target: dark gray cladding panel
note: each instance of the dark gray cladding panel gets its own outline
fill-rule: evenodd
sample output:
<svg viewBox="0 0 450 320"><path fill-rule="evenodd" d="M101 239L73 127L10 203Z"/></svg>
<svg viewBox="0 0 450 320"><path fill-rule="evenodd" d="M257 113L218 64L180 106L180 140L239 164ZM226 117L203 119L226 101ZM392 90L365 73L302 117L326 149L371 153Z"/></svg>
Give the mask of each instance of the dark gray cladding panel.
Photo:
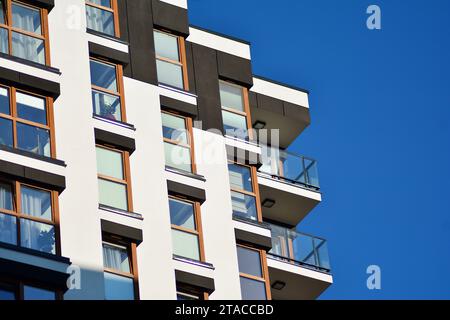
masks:
<svg viewBox="0 0 450 320"><path fill-rule="evenodd" d="M198 115L198 110L196 105L194 105L175 99L170 98L165 96L160 96L160 98L161 108L171 110L177 111L185 115L187 115L196 118Z"/></svg>
<svg viewBox="0 0 450 320"><path fill-rule="evenodd" d="M35 93L40 94L51 97L55 99L60 95L60 84L55 82L50 81L16 71L0 67L0 82L5 85L11 85L23 89L31 91Z"/></svg>
<svg viewBox="0 0 450 320"><path fill-rule="evenodd" d="M251 61L243 58L219 51L217 53L218 70L220 78L233 81L245 87L249 88L253 86L253 77Z"/></svg>
<svg viewBox="0 0 450 320"><path fill-rule="evenodd" d="M127 226L101 219L101 224L102 232L104 232L112 235L116 235L127 239L132 241L137 244L140 244L143 240L143 234L142 230Z"/></svg>
<svg viewBox="0 0 450 320"><path fill-rule="evenodd" d="M57 191L61 193L65 189L66 185L65 177L32 168L2 160L0 160L0 175L4 176L10 179L17 180L46 188Z"/></svg>
<svg viewBox="0 0 450 320"><path fill-rule="evenodd" d="M174 195L183 196L187 198L188 199L199 202L202 204L206 201L206 194L205 190L204 190L194 187L176 182L169 180L168 179L167 184L169 194Z"/></svg>
<svg viewBox="0 0 450 320"><path fill-rule="evenodd" d="M179 270L175 270L176 282L182 285L186 285L197 289L202 292L212 293L215 289L214 279L194 274Z"/></svg>
<svg viewBox="0 0 450 320"><path fill-rule="evenodd" d="M47 9L50 11L52 10L55 4L54 5L54 0L22 0L23 2L39 7Z"/></svg>
<svg viewBox="0 0 450 320"><path fill-rule="evenodd" d="M132 153L136 150L135 140L131 138L120 135L107 131L102 130L97 128L94 129L95 134L95 138L98 143L108 144L118 148L119 149Z"/></svg>
<svg viewBox="0 0 450 320"><path fill-rule="evenodd" d="M271 237L267 237L262 235L247 231L239 229L235 229L235 233L236 239L238 243L250 245L258 248L263 250L270 251L272 248L272 241Z"/></svg>
<svg viewBox="0 0 450 320"><path fill-rule="evenodd" d="M196 87L195 76L194 61L192 45L191 43L186 41L186 57L189 86L189 92L195 94L197 93Z"/></svg>
<svg viewBox="0 0 450 320"><path fill-rule="evenodd" d="M130 61L129 54L124 52L120 51L104 46L95 43L89 42L89 51L91 56L95 56L98 57L105 58L113 62L121 64L125 67Z"/></svg>
<svg viewBox="0 0 450 320"><path fill-rule="evenodd" d="M153 31L153 26L152 5L150 0L134 0L130 1L126 1L126 10L127 14L130 57L130 64L126 67L124 72L126 76L130 77L136 80L156 85L158 84L157 78Z"/></svg>
<svg viewBox="0 0 450 320"><path fill-rule="evenodd" d="M265 95L259 94L257 96L258 108L271 112L283 115L284 113L283 101Z"/></svg>
<svg viewBox="0 0 450 320"><path fill-rule="evenodd" d="M216 51L207 47L192 43L193 54L196 86L198 98L199 120L203 121L203 130L216 129L224 133L223 122L221 110L219 83L219 78L217 66L217 55Z"/></svg>
<svg viewBox="0 0 450 320"><path fill-rule="evenodd" d="M187 36L189 35L189 26L188 13L186 9L176 6L157 0L152 0L153 14L153 22L155 26L161 28L169 30L174 32L180 35Z"/></svg>
<svg viewBox="0 0 450 320"><path fill-rule="evenodd" d="M128 24L128 20L127 3L126 5L127 0L117 0L118 8L118 12L119 20L120 38L122 41L129 42Z"/></svg>
<svg viewBox="0 0 450 320"><path fill-rule="evenodd" d="M311 119L309 111L305 108L288 102L284 102L284 112L286 117L299 119L300 120L306 123L311 123Z"/></svg>

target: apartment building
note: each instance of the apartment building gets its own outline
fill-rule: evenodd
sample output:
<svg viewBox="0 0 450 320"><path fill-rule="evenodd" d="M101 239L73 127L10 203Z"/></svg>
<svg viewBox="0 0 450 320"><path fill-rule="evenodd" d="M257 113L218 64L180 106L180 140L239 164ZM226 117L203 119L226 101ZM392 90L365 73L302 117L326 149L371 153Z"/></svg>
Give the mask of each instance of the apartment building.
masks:
<svg viewBox="0 0 450 320"><path fill-rule="evenodd" d="M316 160L287 152L289 146L310 124L308 92L252 74L250 43L188 25L187 0L0 0L0 300L59 299L142 299L211 299L316 299L332 282L326 240L300 233L295 228L321 201Z"/></svg>

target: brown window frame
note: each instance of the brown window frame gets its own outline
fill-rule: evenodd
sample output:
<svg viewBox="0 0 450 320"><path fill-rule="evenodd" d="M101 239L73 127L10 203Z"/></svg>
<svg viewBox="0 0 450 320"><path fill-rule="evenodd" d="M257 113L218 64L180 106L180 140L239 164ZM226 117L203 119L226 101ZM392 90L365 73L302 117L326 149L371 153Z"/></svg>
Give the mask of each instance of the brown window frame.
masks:
<svg viewBox="0 0 450 320"><path fill-rule="evenodd" d="M207 293L186 285L177 283L176 290L177 297L178 299L178 295L182 295L187 296L194 298L198 298L194 300L203 301L209 300L209 294Z"/></svg>
<svg viewBox="0 0 450 320"><path fill-rule="evenodd" d="M266 251L252 247L252 246L240 244L238 242L237 247L239 247L244 248L253 251L258 252L260 257L261 265L261 272L263 277L259 277L241 272L239 270L239 276L242 277L252 280L253 280L265 283L266 294L267 300L271 300L272 299L270 279L269 274L267 260L267 255Z"/></svg>
<svg viewBox="0 0 450 320"><path fill-rule="evenodd" d="M158 32L173 37L177 38L178 48L178 52L180 61L178 61L159 56L156 53L156 49L155 52L156 60L163 61L172 64L180 66L182 71L183 88L176 88L185 91L189 91L189 82L187 66L186 48L185 39L181 36L176 35L168 30L158 29L154 28L154 32ZM162 83L160 84L167 85Z"/></svg>
<svg viewBox="0 0 450 320"><path fill-rule="evenodd" d="M231 164L243 167L249 168L251 176L253 192L250 192L246 190L236 189L230 186L230 191L254 197L255 198L257 213L258 222L263 222L261 203L258 179L257 173L257 169L255 167L245 164L239 163L234 161L228 160L228 163Z"/></svg>
<svg viewBox="0 0 450 320"><path fill-rule="evenodd" d="M10 216L16 217L17 247L24 248L21 244L21 230L20 221L23 219L35 222L53 226L55 234L55 256L61 256L60 235L59 205L58 199L59 193L56 191L40 187L35 185L5 179L0 179L0 182L11 186L13 205L13 210L7 210L0 207L0 213ZM52 216L52 220L47 220L22 213L21 206L22 206L21 191L22 186L47 192L49 192L51 196ZM39 252L38 250L30 249L34 251Z"/></svg>
<svg viewBox="0 0 450 320"><path fill-rule="evenodd" d="M121 35L120 30L118 9L118 5L117 0L110 0L111 2L111 8L109 7L102 6L94 3L88 0L85 0L85 5L88 6L96 8L100 10L111 12L113 14L114 22L114 29L115 37L120 38Z"/></svg>
<svg viewBox="0 0 450 320"><path fill-rule="evenodd" d="M203 231L201 215L201 207L200 203L186 198L178 195L169 195L169 201L171 199L193 205L194 214L195 222L195 227L196 225L195 231L175 225L171 224L171 230L176 229L175 230L197 236L198 237L199 249L200 262L206 262L203 235Z"/></svg>
<svg viewBox="0 0 450 320"><path fill-rule="evenodd" d="M24 301L24 286L28 286L44 290L50 291L55 293L55 300L63 300L63 292L60 290L56 290L48 285L43 283L39 283L34 281L29 281L15 280L8 278L0 278L0 288L6 288L11 291L15 294L16 301Z"/></svg>
<svg viewBox="0 0 450 320"><path fill-rule="evenodd" d="M119 97L120 101L121 111L121 120L114 120L108 119L108 120L121 122L126 123L127 119L125 103L124 89L123 74L123 66L120 64L112 62L106 59L103 59L98 57L90 56L89 61L96 61L96 62L112 66L114 66L116 70L116 76L117 92L112 91L104 88L93 85L91 80L91 91L96 91L117 97ZM101 116L96 114L96 116L101 117ZM93 104L93 108L95 107ZM95 109L94 112L95 115Z"/></svg>
<svg viewBox="0 0 450 320"><path fill-rule="evenodd" d="M10 115L0 113L0 118L3 118L12 121L13 125L13 148L19 150L23 150L18 148L17 126L17 122L49 131L50 141L50 158L56 158L55 134L53 102L53 98L41 95L25 90L19 89L13 86L7 86L0 84L0 88L8 90L9 98ZM46 106L46 115L47 125L20 118L17 115L17 111L16 94L17 92L43 99L45 100ZM41 156L46 156L42 155L38 155Z"/></svg>
<svg viewBox="0 0 450 320"><path fill-rule="evenodd" d="M48 10L34 5L20 1L12 0L3 0L5 4L3 8L5 11L5 24L0 24L0 27L8 30L8 51L9 55L14 56L12 50L12 33L16 32L23 35L29 36L36 39L43 40L44 44L45 56L45 66L51 66L50 53L49 39L48 16ZM41 23L42 33L41 35L30 32L16 28L12 26L12 2L22 6L31 8L37 10L39 10L41 18ZM37 63L37 62L31 61Z"/></svg>
<svg viewBox="0 0 450 320"><path fill-rule="evenodd" d="M99 148L114 152L122 154L122 167L123 175L125 179L121 180L116 178L103 175L98 173L98 167L97 170L97 179L105 180L111 182L120 184L126 186L127 194L127 202L128 212L133 212L132 184L131 182L130 157L130 152L119 149L116 147L105 144L97 143L95 148Z"/></svg>
<svg viewBox="0 0 450 320"><path fill-rule="evenodd" d="M167 138L163 136L163 142L187 148L189 148L191 161L191 172L196 175L197 169L195 158L194 146L193 129L193 120L189 117L173 111L161 110L161 113L167 114L176 117L184 119L185 123L185 128L188 141L187 145L178 141ZM174 168L178 170L180 169Z"/></svg>
<svg viewBox="0 0 450 320"><path fill-rule="evenodd" d="M221 110L227 112L235 114L241 116L245 116L246 120L247 127L249 140L251 141L254 139L254 135L252 122L250 110L249 95L249 91L247 88L232 82L220 79L219 82L219 91L220 89L220 83L222 83L239 88L242 90L242 97L243 101L244 111L240 111L232 108L228 106L223 106L222 101L221 102Z"/></svg>
<svg viewBox="0 0 450 320"><path fill-rule="evenodd" d="M106 233L102 233L102 251L105 243L109 245L121 248L126 248L128 255L129 265L131 273L126 273L111 269L104 266L103 269L104 272L109 273L123 277L133 279L134 293L134 300L139 300L139 277L137 257L137 243L127 240L122 237Z"/></svg>

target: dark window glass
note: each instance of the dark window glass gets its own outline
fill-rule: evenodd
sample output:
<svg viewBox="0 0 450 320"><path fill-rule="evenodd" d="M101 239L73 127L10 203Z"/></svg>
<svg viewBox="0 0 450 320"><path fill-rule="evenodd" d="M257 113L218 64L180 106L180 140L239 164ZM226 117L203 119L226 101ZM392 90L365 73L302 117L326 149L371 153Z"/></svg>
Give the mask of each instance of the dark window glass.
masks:
<svg viewBox="0 0 450 320"><path fill-rule="evenodd" d="M46 101L42 98L34 96L19 92L16 93L17 112L19 118L42 124L46 125L47 123Z"/></svg>
<svg viewBox="0 0 450 320"><path fill-rule="evenodd" d="M39 288L28 286L24 286L24 300L56 300L56 293L53 291L46 290Z"/></svg>
<svg viewBox="0 0 450 320"><path fill-rule="evenodd" d="M10 147L13 147L13 132L12 121L6 119L0 118L0 144Z"/></svg>
<svg viewBox="0 0 450 320"><path fill-rule="evenodd" d="M4 183L0 182L0 209L8 210L11 211L14 209L13 206L13 197L12 186L9 184Z"/></svg>
<svg viewBox="0 0 450 320"><path fill-rule="evenodd" d="M56 254L55 242L55 230L54 226L25 219L20 219L21 241L21 246L27 248L34 250L51 254Z"/></svg>
<svg viewBox="0 0 450 320"><path fill-rule="evenodd" d="M260 253L257 251L245 248L246 247L237 246L238 257L239 271L246 274L251 275L258 277L262 277L262 271Z"/></svg>
<svg viewBox="0 0 450 320"><path fill-rule="evenodd" d="M229 170L230 182L232 188L236 190L243 190L251 192L253 192L252 179L251 171L248 167L235 164L229 164L228 166Z"/></svg>
<svg viewBox="0 0 450 320"><path fill-rule="evenodd" d="M241 277L240 280L241 285L242 299L245 300L266 300L267 298L266 291L265 282L263 282L243 277Z"/></svg>
<svg viewBox="0 0 450 320"><path fill-rule="evenodd" d="M98 32L106 34L111 36L115 36L114 14L112 12L87 5L86 7L87 27ZM93 0L92 2L96 3Z"/></svg>
<svg viewBox="0 0 450 320"><path fill-rule="evenodd" d="M93 86L94 85L117 93L116 67L112 65L93 60L91 60L90 65L91 81Z"/></svg>
<svg viewBox="0 0 450 320"><path fill-rule="evenodd" d="M194 208L192 204L180 201L174 199L170 199L169 201L171 221L171 224L186 228L186 229L195 230L196 228Z"/></svg>
<svg viewBox="0 0 450 320"><path fill-rule="evenodd" d="M10 115L10 107L9 90L5 88L0 87L0 113Z"/></svg>
<svg viewBox="0 0 450 320"><path fill-rule="evenodd" d="M233 215L257 221L258 220L258 216L256 204L256 197L252 196L241 193L231 191L232 201Z"/></svg>
<svg viewBox="0 0 450 320"><path fill-rule="evenodd" d="M134 283L133 279L115 274L104 272L105 290L105 300L135 300L134 293Z"/></svg>
<svg viewBox="0 0 450 320"><path fill-rule="evenodd" d="M40 10L32 8L19 4L12 2L12 24L14 28L20 29L29 32L38 34L42 34L41 17Z"/></svg>
<svg viewBox="0 0 450 320"><path fill-rule="evenodd" d="M17 220L15 216L0 213L0 242L15 245L17 245Z"/></svg>
<svg viewBox="0 0 450 320"><path fill-rule="evenodd" d="M7 301L16 300L16 296L14 291L11 289L0 287L0 301Z"/></svg>
<svg viewBox="0 0 450 320"><path fill-rule="evenodd" d="M17 147L22 150L28 151L33 153L49 157L51 156L50 141L50 134L48 130L20 123L17 123Z"/></svg>

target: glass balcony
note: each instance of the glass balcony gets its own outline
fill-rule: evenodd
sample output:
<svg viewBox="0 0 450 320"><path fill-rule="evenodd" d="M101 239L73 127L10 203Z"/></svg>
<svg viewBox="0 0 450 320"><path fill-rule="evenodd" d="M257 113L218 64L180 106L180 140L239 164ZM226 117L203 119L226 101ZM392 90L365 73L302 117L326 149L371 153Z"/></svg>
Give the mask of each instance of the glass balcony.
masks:
<svg viewBox="0 0 450 320"><path fill-rule="evenodd" d="M330 273L331 270L326 240L301 233L286 228L271 224L272 236L272 249L269 253L270 257L304 267L323 272Z"/></svg>
<svg viewBox="0 0 450 320"><path fill-rule="evenodd" d="M269 175L274 178L295 184L298 184L310 189L318 190L320 189L317 165L317 161L283 150L262 146L262 165L259 170L259 172Z"/></svg>

